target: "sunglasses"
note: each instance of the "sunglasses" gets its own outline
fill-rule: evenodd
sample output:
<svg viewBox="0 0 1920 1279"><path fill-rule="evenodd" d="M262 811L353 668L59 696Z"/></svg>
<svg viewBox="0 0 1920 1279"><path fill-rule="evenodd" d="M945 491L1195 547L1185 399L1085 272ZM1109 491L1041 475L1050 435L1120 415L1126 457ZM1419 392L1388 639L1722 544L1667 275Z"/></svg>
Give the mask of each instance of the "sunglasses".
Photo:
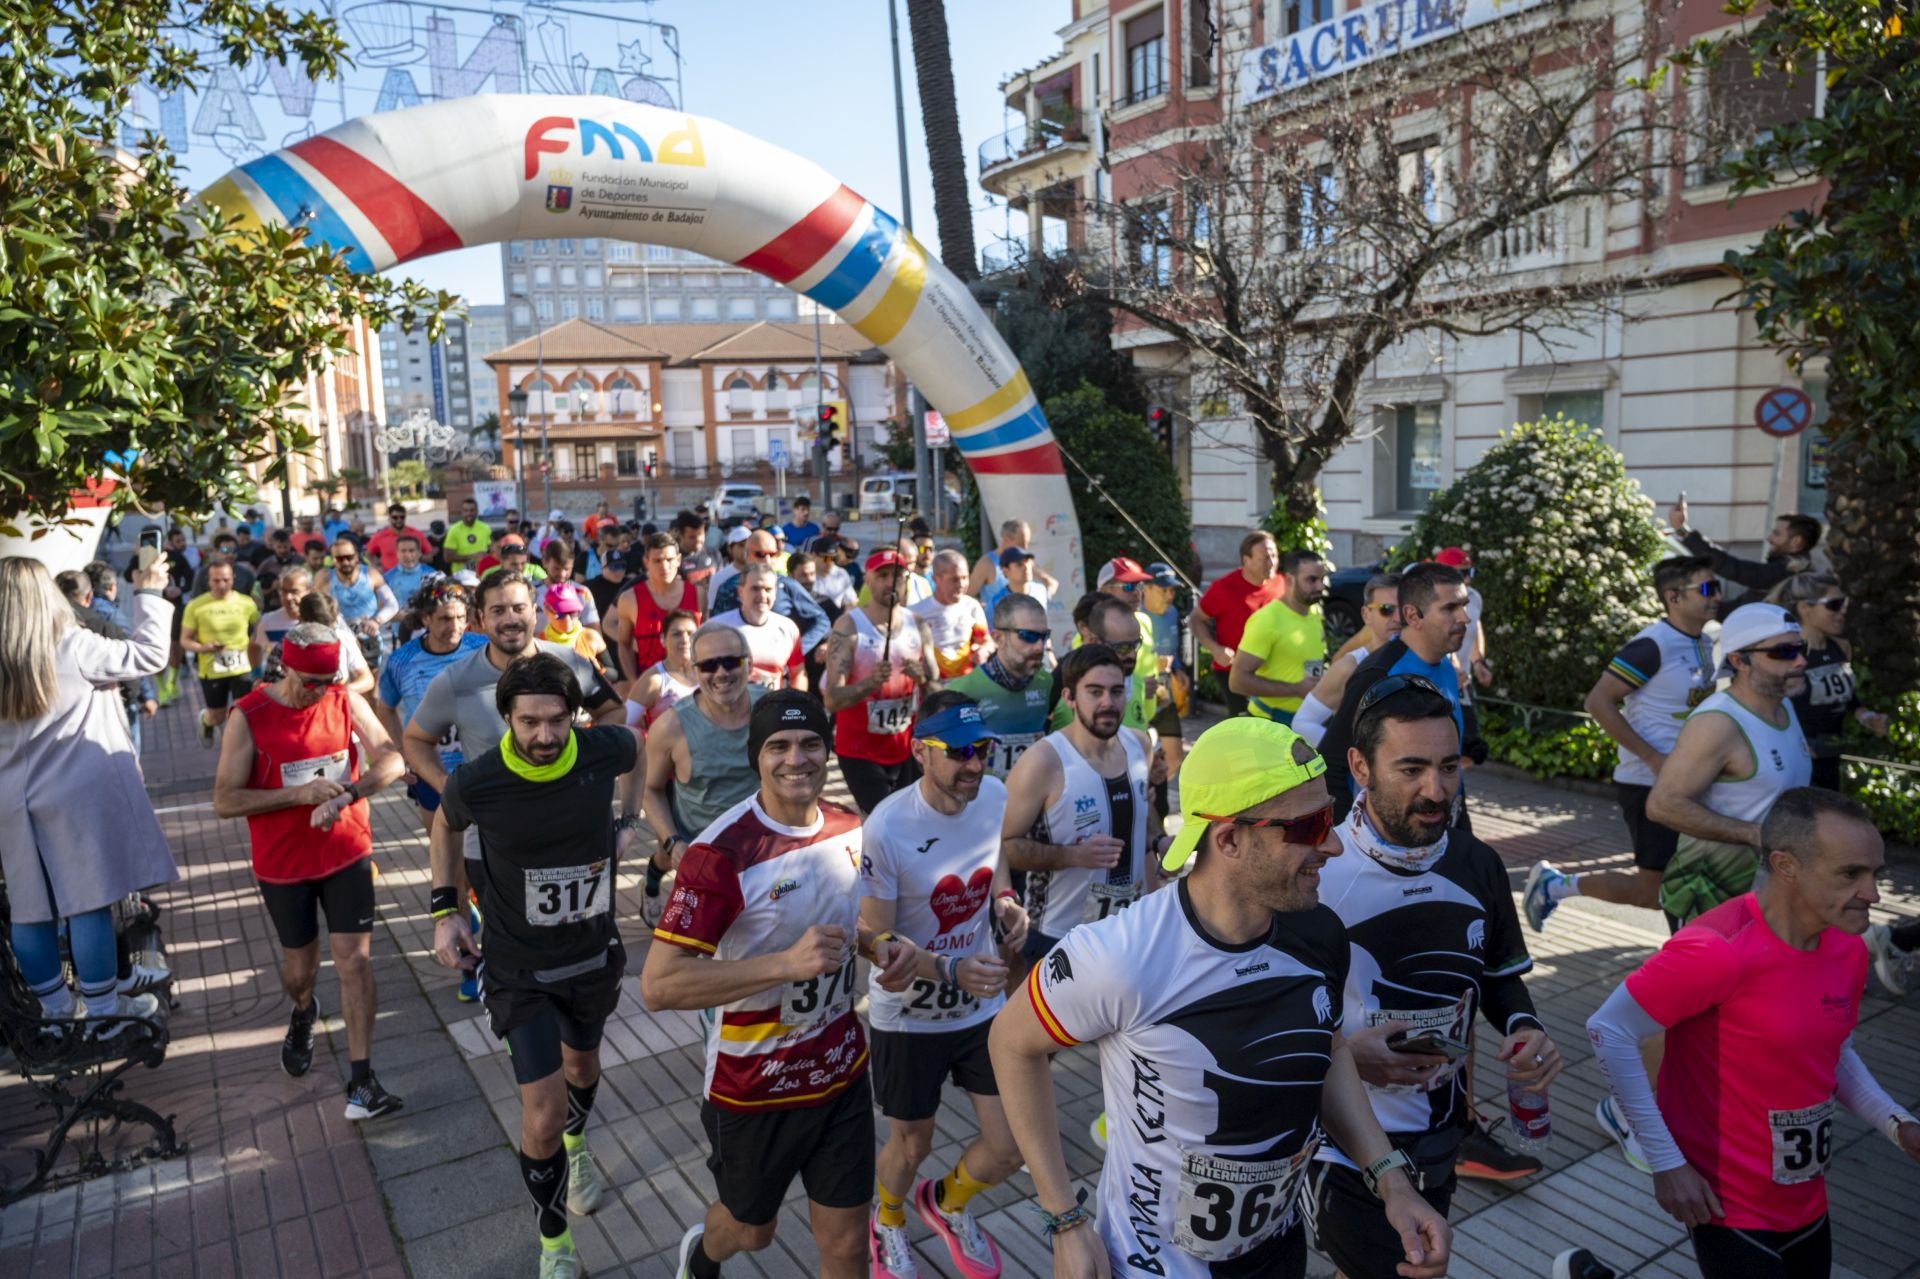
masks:
<svg viewBox="0 0 1920 1279"><path fill-rule="evenodd" d="M1710 599L1720 596L1722 592L1722 584L1716 579L1709 579L1698 584L1698 589L1701 596Z"/></svg>
<svg viewBox="0 0 1920 1279"><path fill-rule="evenodd" d="M335 564L358 562L358 555L340 555L336 554L331 557Z"/></svg>
<svg viewBox="0 0 1920 1279"><path fill-rule="evenodd" d="M730 672L738 669L747 661L746 657L739 655L728 655L699 660L694 663L695 668L702 673L710 675L722 671Z"/></svg>
<svg viewBox="0 0 1920 1279"><path fill-rule="evenodd" d="M1394 617L1398 611L1398 605L1394 603L1382 603L1366 606L1384 617Z"/></svg>
<svg viewBox="0 0 1920 1279"><path fill-rule="evenodd" d="M305 691L310 692L331 687L336 681L329 679L312 679L300 678L299 683Z"/></svg>
<svg viewBox="0 0 1920 1279"><path fill-rule="evenodd" d="M1412 674L1391 676L1376 683L1361 698L1355 714L1355 722L1375 706L1397 695L1410 691L1420 691L1449 701L1434 682L1423 676Z"/></svg>
<svg viewBox="0 0 1920 1279"><path fill-rule="evenodd" d="M920 739L925 745L942 750L949 761L956 762L967 762L977 758L984 759L990 758L996 739L983 739L961 746L951 746L936 738L926 737Z"/></svg>
<svg viewBox="0 0 1920 1279"><path fill-rule="evenodd" d="M1136 657L1142 645L1141 640L1127 643L1117 643L1109 645L1121 658L1131 658Z"/></svg>
<svg viewBox="0 0 1920 1279"><path fill-rule="evenodd" d="M764 552L750 552L750 558L760 561L765 561L777 558L780 553L777 551L768 551Z"/></svg>
<svg viewBox="0 0 1920 1279"><path fill-rule="evenodd" d="M1197 813L1190 815L1207 821L1222 822L1242 827L1276 829L1281 831L1285 843L1315 848L1326 839L1336 825L1332 802L1326 806L1297 818L1255 818Z"/></svg>
<svg viewBox="0 0 1920 1279"><path fill-rule="evenodd" d="M1140 582L1125 582L1123 583L1112 583L1125 593L1133 594L1138 592L1141 586Z"/></svg>
<svg viewBox="0 0 1920 1279"><path fill-rule="evenodd" d="M1005 632L1015 636L1024 643L1032 644L1044 642L1049 636L1049 632L1041 629L1011 628Z"/></svg>
<svg viewBox="0 0 1920 1279"><path fill-rule="evenodd" d="M1849 603L1847 596L1824 599L1818 601L1822 606L1832 612L1838 613L1846 610Z"/></svg>
<svg viewBox="0 0 1920 1279"><path fill-rule="evenodd" d="M1778 661L1789 662L1805 657L1808 651L1807 645L1803 642L1783 642L1773 645L1748 648L1737 651L1749 654L1762 654Z"/></svg>

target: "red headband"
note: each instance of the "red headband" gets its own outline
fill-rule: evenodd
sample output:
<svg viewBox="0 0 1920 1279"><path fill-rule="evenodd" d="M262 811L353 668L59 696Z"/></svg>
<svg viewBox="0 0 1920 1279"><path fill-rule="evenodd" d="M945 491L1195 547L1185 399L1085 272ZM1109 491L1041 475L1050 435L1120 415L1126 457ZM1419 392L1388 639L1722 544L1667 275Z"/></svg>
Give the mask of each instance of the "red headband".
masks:
<svg viewBox="0 0 1920 1279"><path fill-rule="evenodd" d="M340 668L340 646L338 641L305 645L288 638L282 643L282 660L285 667L302 675L336 677Z"/></svg>

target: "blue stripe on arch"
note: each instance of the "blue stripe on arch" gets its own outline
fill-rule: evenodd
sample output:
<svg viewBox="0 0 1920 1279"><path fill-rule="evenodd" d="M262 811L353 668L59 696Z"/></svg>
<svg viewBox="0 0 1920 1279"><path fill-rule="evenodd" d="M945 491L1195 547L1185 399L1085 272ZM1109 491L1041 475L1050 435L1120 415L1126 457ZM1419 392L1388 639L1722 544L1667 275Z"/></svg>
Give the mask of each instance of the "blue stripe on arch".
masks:
<svg viewBox="0 0 1920 1279"><path fill-rule="evenodd" d="M241 168L273 203L290 226L307 225L310 240L327 243L333 250L346 250L348 266L356 272L371 272L374 268L372 260L357 236L320 193L291 165L277 155L265 155L245 164Z"/></svg>
<svg viewBox="0 0 1920 1279"><path fill-rule="evenodd" d="M805 292L808 297L827 308L837 311L843 308L864 290L878 274L899 237L899 224L876 206L871 206L873 216L868 228L842 260L818 283Z"/></svg>
<svg viewBox="0 0 1920 1279"><path fill-rule="evenodd" d="M1028 442L1044 433L1049 428L1042 412L1037 404L1025 413L998 426L987 430L955 435L955 441L964 453L968 454Z"/></svg>

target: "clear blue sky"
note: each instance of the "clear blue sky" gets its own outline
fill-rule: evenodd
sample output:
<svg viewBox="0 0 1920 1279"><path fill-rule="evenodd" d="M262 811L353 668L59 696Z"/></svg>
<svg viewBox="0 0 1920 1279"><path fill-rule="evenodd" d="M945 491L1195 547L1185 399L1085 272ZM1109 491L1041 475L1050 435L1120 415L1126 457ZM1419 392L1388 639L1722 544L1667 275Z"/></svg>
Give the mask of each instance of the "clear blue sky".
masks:
<svg viewBox="0 0 1920 1279"><path fill-rule="evenodd" d="M649 16L679 27L687 111L716 118L813 160L883 208L899 213L900 193L886 0L656 0ZM1060 48L1056 32L1072 18L1068 0L948 0L947 8L956 93L975 213L976 242L984 246L1004 231L1005 215L977 185L976 147L1006 127L998 84L1010 72L1032 65ZM937 252L937 229L904 0L898 0L914 227L919 238ZM400 267L400 272L481 303L502 301L498 249L489 245Z"/></svg>

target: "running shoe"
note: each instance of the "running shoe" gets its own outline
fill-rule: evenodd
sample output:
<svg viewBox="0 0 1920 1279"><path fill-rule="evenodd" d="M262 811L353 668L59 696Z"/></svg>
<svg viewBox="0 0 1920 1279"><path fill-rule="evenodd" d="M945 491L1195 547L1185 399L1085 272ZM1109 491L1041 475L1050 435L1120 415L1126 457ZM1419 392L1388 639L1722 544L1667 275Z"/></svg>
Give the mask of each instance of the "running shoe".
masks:
<svg viewBox="0 0 1920 1279"><path fill-rule="evenodd" d="M998 1279L1002 1270L1002 1263L996 1246L967 1209L949 1213L937 1203L937 1184L931 1180L922 1180L914 1187L913 1202L923 1222L943 1240L955 1267L965 1279Z"/></svg>
<svg viewBox="0 0 1920 1279"><path fill-rule="evenodd" d="M568 1155L568 1182L567 1210L574 1215L589 1215L598 1209L602 1199L602 1184L598 1174L597 1163L585 1143Z"/></svg>
<svg viewBox="0 0 1920 1279"><path fill-rule="evenodd" d="M1595 1110L1596 1118L1603 1130L1619 1144L1628 1163L1640 1172L1651 1174L1651 1166L1639 1141L1609 1095L1601 1099Z"/></svg>
<svg viewBox="0 0 1920 1279"><path fill-rule="evenodd" d="M96 1040L107 1040L112 1039L133 1028L133 1023L129 1019L156 1019L161 1012L158 997L150 993L135 996L116 996L118 1000L117 1012L107 1015L115 1019L106 1025L88 1025L86 1029L90 1037ZM97 1019L88 1013L87 1022L93 1022Z"/></svg>
<svg viewBox="0 0 1920 1279"><path fill-rule="evenodd" d="M1089 1127L1089 1133L1092 1140L1103 1153L1108 1149L1107 1124L1107 1114L1103 1111L1092 1121Z"/></svg>
<svg viewBox="0 0 1920 1279"><path fill-rule="evenodd" d="M872 1279L918 1279L919 1273L905 1224L895 1228L881 1224L876 1215L870 1218L870 1230L869 1245Z"/></svg>
<svg viewBox="0 0 1920 1279"><path fill-rule="evenodd" d="M1473 1113L1456 1158L1455 1174L1463 1178L1494 1181L1510 1181L1533 1175L1542 1170L1542 1161L1526 1153L1509 1148L1495 1137L1494 1129L1504 1121L1497 1119L1490 1122Z"/></svg>
<svg viewBox="0 0 1920 1279"><path fill-rule="evenodd" d="M1550 890L1571 878L1548 862L1543 860L1535 863L1528 875L1523 892L1523 912L1528 923L1535 932L1541 932L1547 919L1555 910L1559 904Z"/></svg>
<svg viewBox="0 0 1920 1279"><path fill-rule="evenodd" d="M704 1234L704 1222L698 1222L688 1228L683 1237L679 1248L675 1279L691 1279L690 1258Z"/></svg>
<svg viewBox="0 0 1920 1279"><path fill-rule="evenodd" d="M563 1249L549 1249L543 1242L540 1253L539 1279L585 1279L586 1273L576 1248L570 1244Z"/></svg>
<svg viewBox="0 0 1920 1279"><path fill-rule="evenodd" d="M296 1078L304 1076L311 1068L314 1049L314 1033L320 1014L316 998L310 1002L304 1017L298 1008L294 1009L290 1017L288 1030L282 1044L281 1059L283 1068L288 1075Z"/></svg>
<svg viewBox="0 0 1920 1279"><path fill-rule="evenodd" d="M657 927L666 903L672 894L676 877L676 872L667 872L661 879L657 893L643 893L641 904L641 913L644 924L650 928Z"/></svg>
<svg viewBox="0 0 1920 1279"><path fill-rule="evenodd" d="M1551 1279L1616 1279L1617 1272L1597 1259L1590 1250L1582 1247L1561 1251L1554 1260Z"/></svg>
<svg viewBox="0 0 1920 1279"><path fill-rule="evenodd" d="M387 1092L370 1073L366 1083L349 1088L345 1118L351 1121L361 1121L380 1117L400 1110L404 1104L402 1099Z"/></svg>
<svg viewBox="0 0 1920 1279"><path fill-rule="evenodd" d="M1901 949L1893 943L1890 926L1877 924L1870 926L1863 937L1873 958L1874 970L1883 988L1897 997L1907 994L1909 977L1913 967L1913 953Z"/></svg>
<svg viewBox="0 0 1920 1279"><path fill-rule="evenodd" d="M203 714L197 721L197 734L199 743L203 749L211 749L214 743L215 727Z"/></svg>
<svg viewBox="0 0 1920 1279"><path fill-rule="evenodd" d="M460 980L456 997L459 1002L470 1003L477 1001L480 997L479 980L476 972L463 970L463 974Z"/></svg>
<svg viewBox="0 0 1920 1279"><path fill-rule="evenodd" d="M117 989L121 995L135 995L160 989L172 981L172 973L156 950L137 954L131 962L128 976L120 979Z"/></svg>

